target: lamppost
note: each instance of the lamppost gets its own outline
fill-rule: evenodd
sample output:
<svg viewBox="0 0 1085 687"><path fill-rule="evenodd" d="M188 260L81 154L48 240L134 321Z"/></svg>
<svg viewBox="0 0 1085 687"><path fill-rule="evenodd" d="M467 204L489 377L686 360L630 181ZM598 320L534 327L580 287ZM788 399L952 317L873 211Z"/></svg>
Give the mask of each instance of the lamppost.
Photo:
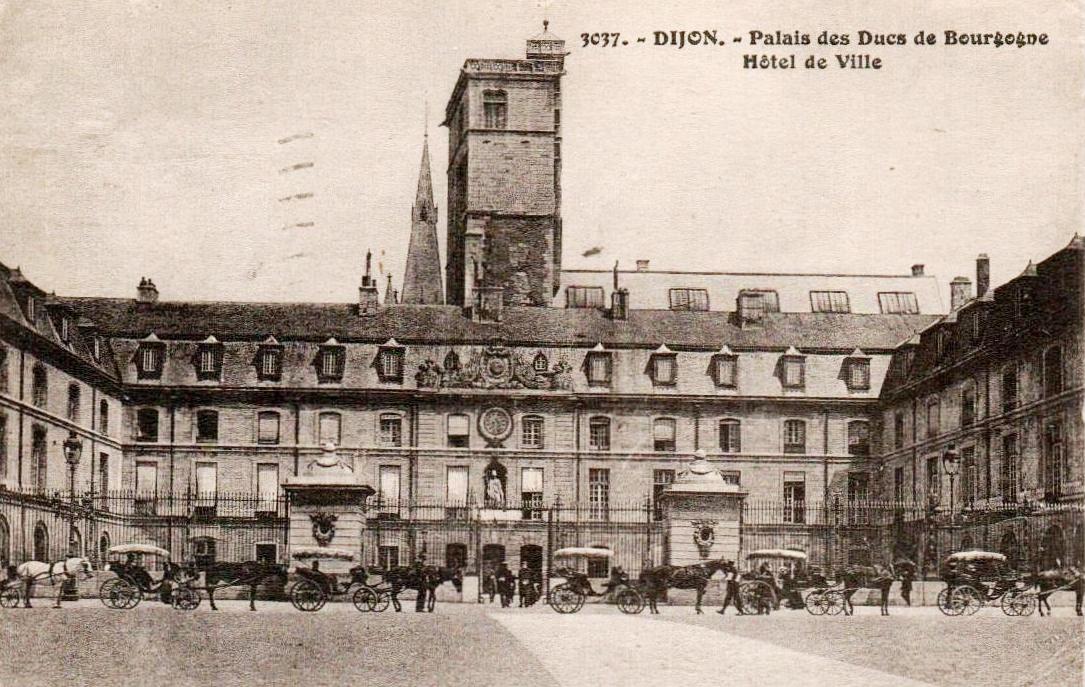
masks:
<svg viewBox="0 0 1085 687"><path fill-rule="evenodd" d="M76 532L76 501L74 488L75 484L75 471L80 461L83 446L73 430L63 444L63 451L69 470L69 476L70 518L68 555L73 557L81 555L77 549ZM67 600L78 600L78 592L74 579L65 579L62 595Z"/></svg>
<svg viewBox="0 0 1085 687"><path fill-rule="evenodd" d="M960 455L955 449L955 445L951 443L942 456L942 462L945 473L950 477L950 496L949 505L951 522L955 519L954 504L954 490L955 478L959 471L960 465Z"/></svg>

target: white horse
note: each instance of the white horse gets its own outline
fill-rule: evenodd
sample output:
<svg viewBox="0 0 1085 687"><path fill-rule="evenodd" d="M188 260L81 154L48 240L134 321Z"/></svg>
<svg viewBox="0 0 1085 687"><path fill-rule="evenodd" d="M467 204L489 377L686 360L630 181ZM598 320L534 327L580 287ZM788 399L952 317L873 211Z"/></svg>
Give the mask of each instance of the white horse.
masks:
<svg viewBox="0 0 1085 687"><path fill-rule="evenodd" d="M32 561L25 562L17 566L16 573L24 585L24 607L31 608L31 595L34 584L41 583L57 586L54 608L60 608L64 581L82 576L83 580L93 578L93 568L91 562L86 557L71 557L51 563Z"/></svg>

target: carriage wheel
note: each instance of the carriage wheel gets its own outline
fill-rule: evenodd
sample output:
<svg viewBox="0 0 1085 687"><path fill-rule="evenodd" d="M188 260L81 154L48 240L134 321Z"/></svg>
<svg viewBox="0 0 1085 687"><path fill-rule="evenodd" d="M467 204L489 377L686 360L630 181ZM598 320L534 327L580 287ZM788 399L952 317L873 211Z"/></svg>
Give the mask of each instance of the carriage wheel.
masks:
<svg viewBox="0 0 1085 687"><path fill-rule="evenodd" d="M954 604L952 597L952 592L948 586L939 592L937 599L937 606L944 615L949 616L960 616L964 609Z"/></svg>
<svg viewBox="0 0 1085 687"><path fill-rule="evenodd" d="M382 612L388 609L391 604L391 593L387 591L376 592L376 599L372 605L371 603L371 610L374 612Z"/></svg>
<svg viewBox="0 0 1085 687"><path fill-rule="evenodd" d="M7 587L0 594L0 607L9 608L17 608L21 601L21 593L17 587Z"/></svg>
<svg viewBox="0 0 1085 687"><path fill-rule="evenodd" d="M172 604L175 609L186 611L194 610L200 605L201 599L199 593L193 588L186 586L181 586L173 590L172 599Z"/></svg>
<svg viewBox="0 0 1085 687"><path fill-rule="evenodd" d="M846 604L843 591L827 591L823 593L823 598L821 602L825 608L825 614L833 616L838 615L844 610Z"/></svg>
<svg viewBox="0 0 1085 687"><path fill-rule="evenodd" d="M826 605L825 590L816 589L807 593L804 599L804 606L808 613L815 616L826 615L828 608Z"/></svg>
<svg viewBox="0 0 1085 687"><path fill-rule="evenodd" d="M635 589L628 588L622 590L617 594L616 601L619 608L624 614L638 614L643 610L645 603L641 594Z"/></svg>
<svg viewBox="0 0 1085 687"><path fill-rule="evenodd" d="M133 608L140 602L141 594L138 587L121 578L114 578L103 583L100 588L99 597L103 604L111 609L122 610Z"/></svg>
<svg viewBox="0 0 1085 687"><path fill-rule="evenodd" d="M308 612L314 612L320 610L326 602L327 598L324 592L318 585L311 581L303 579L299 581L291 588L290 595L290 599L295 608L301 611Z"/></svg>
<svg viewBox="0 0 1085 687"><path fill-rule="evenodd" d="M739 591L746 613L755 612L760 615L776 608L776 597L772 587L762 580L741 583Z"/></svg>
<svg viewBox="0 0 1085 687"><path fill-rule="evenodd" d="M584 595L567 584L560 584L552 589L548 598L548 603L554 611L563 614L575 613L580 610L584 603Z"/></svg>
<svg viewBox="0 0 1085 687"><path fill-rule="evenodd" d="M985 605L984 596L976 589L968 585L962 585L954 590L951 598L951 602L960 608L960 614L972 615Z"/></svg>
<svg viewBox="0 0 1085 687"><path fill-rule="evenodd" d="M1002 597L1001 604L1002 610L1006 615L1019 616L1030 616L1034 612L1037 605L1037 599L1035 595L1027 593L1015 591L1010 591Z"/></svg>
<svg viewBox="0 0 1085 687"><path fill-rule="evenodd" d="M353 604L359 612L370 612L377 601L378 596L370 587L364 586L354 592L352 599Z"/></svg>

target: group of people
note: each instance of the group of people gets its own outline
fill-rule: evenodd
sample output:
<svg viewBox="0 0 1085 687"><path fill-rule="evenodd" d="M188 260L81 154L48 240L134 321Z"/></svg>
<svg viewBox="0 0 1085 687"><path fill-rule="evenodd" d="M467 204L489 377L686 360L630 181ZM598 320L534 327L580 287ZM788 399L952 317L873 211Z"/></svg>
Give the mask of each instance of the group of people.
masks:
<svg viewBox="0 0 1085 687"><path fill-rule="evenodd" d="M488 596L490 603L494 603L495 597L500 599L501 607L506 608L511 607L514 596L518 596L520 608L533 606L541 597L542 589L542 575L540 571L531 568L526 561L522 561L518 573L514 574L505 562L501 561L495 565L490 565L485 568L483 579L483 594Z"/></svg>

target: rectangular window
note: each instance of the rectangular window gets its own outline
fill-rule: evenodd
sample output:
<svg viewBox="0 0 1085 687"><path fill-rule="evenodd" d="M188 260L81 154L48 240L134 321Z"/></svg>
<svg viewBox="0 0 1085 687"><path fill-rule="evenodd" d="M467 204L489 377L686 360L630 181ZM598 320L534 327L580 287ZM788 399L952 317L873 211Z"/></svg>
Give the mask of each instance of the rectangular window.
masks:
<svg viewBox="0 0 1085 687"><path fill-rule="evenodd" d="M764 313L775 313L780 311L778 292L774 290L760 289L742 289L739 293L740 298L746 305L758 308ZM753 298L749 300L741 298L744 296L752 296ZM753 299L757 301L757 304L752 303Z"/></svg>
<svg viewBox="0 0 1085 687"><path fill-rule="evenodd" d="M280 379L281 373L282 349L270 346L261 348L259 362L259 378L265 380L271 380Z"/></svg>
<svg viewBox="0 0 1085 687"><path fill-rule="evenodd" d="M320 348L318 363L318 377L320 381L337 381L342 379L344 369L345 349L340 346L324 346Z"/></svg>
<svg viewBox="0 0 1085 687"><path fill-rule="evenodd" d="M848 451L849 455L856 456L868 456L870 453L870 425L868 421L862 420L855 420L847 423L847 431Z"/></svg>
<svg viewBox="0 0 1085 687"><path fill-rule="evenodd" d="M810 291L810 297L812 312L819 313L850 313L850 308L848 294L844 291Z"/></svg>
<svg viewBox="0 0 1085 687"><path fill-rule="evenodd" d="M213 500L217 494L217 464L212 462L198 462L196 465L196 481L195 490L198 500Z"/></svg>
<svg viewBox="0 0 1085 687"><path fill-rule="evenodd" d="M676 356L672 355L661 355L657 354L652 357L652 378L655 385L673 385L676 381Z"/></svg>
<svg viewBox="0 0 1085 687"><path fill-rule="evenodd" d="M99 483L99 490L102 495L106 495L110 490L110 483L109 454L100 452L99 457L98 473Z"/></svg>
<svg viewBox="0 0 1085 687"><path fill-rule="evenodd" d="M600 521L609 521L609 511L610 469L589 469L589 516L591 520Z"/></svg>
<svg viewBox="0 0 1085 687"><path fill-rule="evenodd" d="M741 471L735 470L719 470L724 482L737 486L741 486Z"/></svg>
<svg viewBox="0 0 1085 687"><path fill-rule="evenodd" d="M737 386L737 356L723 354L719 354L714 357L714 366L715 382L717 386L731 388Z"/></svg>
<svg viewBox="0 0 1085 687"><path fill-rule="evenodd" d="M670 310L695 311L709 311L709 301L707 289L697 288L673 288L669 290Z"/></svg>
<svg viewBox="0 0 1085 687"><path fill-rule="evenodd" d="M784 521L788 523L794 523L798 524L805 523L805 473L799 472L784 472Z"/></svg>
<svg viewBox="0 0 1085 687"><path fill-rule="evenodd" d="M532 520L541 520L543 516L542 508L543 500L543 468L532 468L521 468L521 496L522 518Z"/></svg>
<svg viewBox="0 0 1085 687"><path fill-rule="evenodd" d="M64 343L68 343L70 340L70 323L69 318L65 316L66 317L61 317L60 324L60 335L61 339Z"/></svg>
<svg viewBox="0 0 1085 687"><path fill-rule="evenodd" d="M847 385L850 390L868 390L870 387L870 363L869 359L849 358L847 366L846 375Z"/></svg>
<svg viewBox="0 0 1085 687"><path fill-rule="evenodd" d="M602 451L606 451L610 450L611 443L610 420L606 418L592 418L589 423L589 446L591 450Z"/></svg>
<svg viewBox="0 0 1085 687"><path fill-rule="evenodd" d="M135 482L136 492L138 496L153 495L157 490L157 463L153 462L141 462L136 462L136 477Z"/></svg>
<svg viewBox="0 0 1085 687"><path fill-rule="evenodd" d="M792 357L783 359L783 386L787 388L802 388L804 385L805 372L804 367L805 359Z"/></svg>
<svg viewBox="0 0 1085 687"><path fill-rule="evenodd" d="M403 377L403 348L382 348L379 354L379 365L380 377L382 381L391 382L401 382Z"/></svg>
<svg viewBox="0 0 1085 687"><path fill-rule="evenodd" d="M398 507L400 496L400 467L385 465L379 467L378 483L379 487L378 496L381 513L398 513Z"/></svg>
<svg viewBox="0 0 1085 687"><path fill-rule="evenodd" d="M927 406L927 434L928 438L933 438L939 434L940 420L940 404L939 400L935 398L928 401Z"/></svg>
<svg viewBox="0 0 1085 687"><path fill-rule="evenodd" d="M199 358L199 372L206 374L214 374L217 369L215 362L215 353L213 348L205 348L200 351Z"/></svg>
<svg viewBox="0 0 1085 687"><path fill-rule="evenodd" d="M258 463L257 467L257 490L260 502L258 511L265 513L277 513L277 507L279 483L278 474L278 465L274 463Z"/></svg>
<svg viewBox="0 0 1085 687"><path fill-rule="evenodd" d="M653 424L654 450L658 452L674 452L676 449L676 421L671 418L657 418Z"/></svg>
<svg viewBox="0 0 1085 687"><path fill-rule="evenodd" d="M604 291L603 287L587 286L566 286L566 308L603 308L605 304Z"/></svg>
<svg viewBox="0 0 1085 687"><path fill-rule="evenodd" d="M458 414L448 416L447 425L447 439L449 447L460 448L465 448L469 447L469 420L468 415Z"/></svg>
<svg viewBox="0 0 1085 687"><path fill-rule="evenodd" d="M109 406L107 401L102 400L99 405L99 432L102 434L108 434L109 430Z"/></svg>
<svg viewBox="0 0 1085 687"><path fill-rule="evenodd" d="M536 449L542 449L544 445L543 433L544 427L544 421L542 417L534 416L527 416L522 419L522 439L521 443L523 448Z"/></svg>
<svg viewBox="0 0 1085 687"><path fill-rule="evenodd" d="M69 386L68 393L67 418L75 423L79 422L81 413L81 387L74 383Z"/></svg>
<svg viewBox="0 0 1085 687"><path fill-rule="evenodd" d="M587 364L587 374L589 384L598 385L609 385L611 378L611 356L609 353L597 352L588 353Z"/></svg>
<svg viewBox="0 0 1085 687"><path fill-rule="evenodd" d="M894 448L899 449L903 447L905 442L905 422L904 413L897 411L894 416Z"/></svg>
<svg viewBox="0 0 1085 687"><path fill-rule="evenodd" d="M867 499L869 495L869 486L870 478L869 473L861 472L849 472L847 478L847 497L849 501L861 501Z"/></svg>
<svg viewBox="0 0 1085 687"><path fill-rule="evenodd" d="M673 484L675 477L675 470L669 469L657 469L653 471L653 509L654 519L658 521L663 520L663 514L661 498L668 485Z"/></svg>
<svg viewBox="0 0 1085 687"><path fill-rule="evenodd" d="M507 94L503 91L484 91L483 99L484 113L484 127L490 129L505 129L507 126Z"/></svg>
<svg viewBox="0 0 1085 687"><path fill-rule="evenodd" d="M450 506L463 506L467 504L469 487L469 470L468 466L448 466L446 470L446 500Z"/></svg>
<svg viewBox="0 0 1085 687"><path fill-rule="evenodd" d="M202 380L213 379L218 379L221 374L223 351L222 345L218 343L204 343L199 346L197 353L197 377Z"/></svg>
<svg viewBox="0 0 1085 687"><path fill-rule="evenodd" d="M196 442L216 442L218 439L218 412L211 410L199 410L196 415L196 423L197 427L196 438Z"/></svg>
<svg viewBox="0 0 1085 687"><path fill-rule="evenodd" d="M1000 491L1004 502L1012 503L1017 501L1018 487L1018 438L1016 434L1009 434L1002 437L1002 447L1000 483Z"/></svg>
<svg viewBox="0 0 1085 687"><path fill-rule="evenodd" d="M899 503L904 501L904 467L896 467L894 470L894 500Z"/></svg>
<svg viewBox="0 0 1085 687"><path fill-rule="evenodd" d="M970 385L962 390L961 403L961 427L968 427L974 425L976 410L976 390Z"/></svg>
<svg viewBox="0 0 1085 687"><path fill-rule="evenodd" d="M793 454L802 454L806 452L806 423L802 420L786 420L784 424L784 453Z"/></svg>
<svg viewBox="0 0 1085 687"><path fill-rule="evenodd" d="M978 468L976 463L975 448L972 446L961 448L961 489L963 502L967 504L972 504L980 497L981 487Z"/></svg>
<svg viewBox="0 0 1085 687"><path fill-rule="evenodd" d="M323 445L330 442L337 446L341 445L341 414L332 412L324 412L319 414L319 443Z"/></svg>
<svg viewBox="0 0 1085 687"><path fill-rule="evenodd" d="M400 566L399 553L399 547L395 546L379 546L378 553L378 567L383 570L388 570Z"/></svg>
<svg viewBox="0 0 1085 687"><path fill-rule="evenodd" d="M265 444L276 444L279 442L280 430L280 417L278 413L273 411L263 411L258 414L258 443Z"/></svg>
<svg viewBox="0 0 1085 687"><path fill-rule="evenodd" d="M402 419L397 416L382 416L380 419L380 439L381 445L388 447L398 447L402 446Z"/></svg>
<svg viewBox="0 0 1085 687"><path fill-rule="evenodd" d="M153 442L158 440L158 433L159 415L157 409L149 408L142 408L137 411L137 441Z"/></svg>
<svg viewBox="0 0 1085 687"><path fill-rule="evenodd" d="M1053 420L1046 425L1044 433L1044 462L1043 473L1045 497L1052 499L1060 497L1063 492L1062 488L1065 468L1063 450L1062 423L1058 420Z"/></svg>
<svg viewBox="0 0 1085 687"><path fill-rule="evenodd" d="M30 481L35 490L39 492L44 492L48 485L48 478L47 433L45 428L40 426L33 426L32 431L31 460L31 477Z"/></svg>
<svg viewBox="0 0 1085 687"><path fill-rule="evenodd" d="M741 453L741 429L740 420L721 420L719 424L719 446L722 453Z"/></svg>
<svg viewBox="0 0 1085 687"><path fill-rule="evenodd" d="M939 458L936 456L932 456L927 459L926 466L926 472L928 496L931 504L940 504L941 500L941 490L940 473L938 469L938 462Z"/></svg>
<svg viewBox="0 0 1085 687"><path fill-rule="evenodd" d="M916 296L913 292L880 292L878 295L880 309L883 314L919 314L919 309Z"/></svg>
<svg viewBox="0 0 1085 687"><path fill-rule="evenodd" d="M1003 371L1002 378L1002 406L1003 412L1008 412L1016 408L1018 404L1018 374L1016 365L1010 365Z"/></svg>
<svg viewBox="0 0 1085 687"><path fill-rule="evenodd" d="M155 378L161 375L164 349L164 344L157 343L155 344L145 344L141 345L137 352L137 373L139 378Z"/></svg>
<svg viewBox="0 0 1085 687"><path fill-rule="evenodd" d="M1062 350L1060 346L1055 346L1047 350L1043 357L1043 372L1044 396L1050 396L1058 394L1063 391L1063 361Z"/></svg>
<svg viewBox="0 0 1085 687"><path fill-rule="evenodd" d="M6 478L8 473L7 448L7 415L0 411L0 479ZM0 554L7 554L3 551L0 551Z"/></svg>

